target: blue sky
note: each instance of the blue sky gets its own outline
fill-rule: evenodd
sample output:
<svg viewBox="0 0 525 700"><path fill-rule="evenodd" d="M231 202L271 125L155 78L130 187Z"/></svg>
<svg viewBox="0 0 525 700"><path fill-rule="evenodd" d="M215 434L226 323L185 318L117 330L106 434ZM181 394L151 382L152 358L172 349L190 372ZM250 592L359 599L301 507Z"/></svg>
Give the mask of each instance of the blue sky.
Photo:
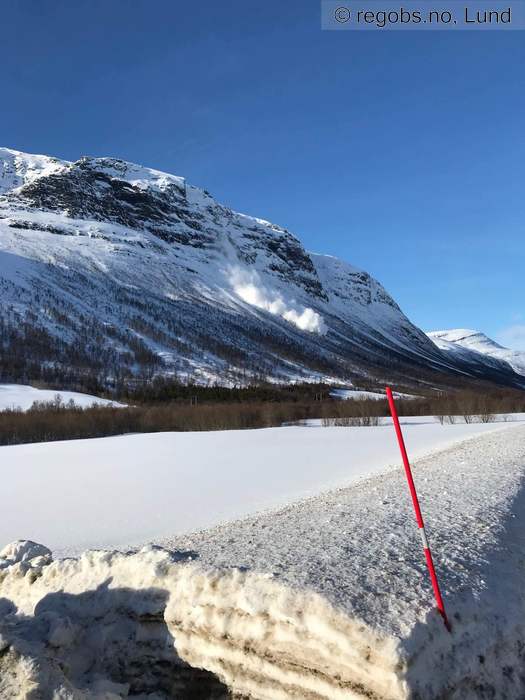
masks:
<svg viewBox="0 0 525 700"><path fill-rule="evenodd" d="M525 32L329 32L320 30L320 3L312 0L244 0L184 2L177 0L13 0L0 6L2 46L0 145L72 159L85 155L112 155L183 175L235 209L275 221L296 233L310 250L338 255L370 272L383 283L414 322L426 329L474 327L525 350L525 127Z"/></svg>

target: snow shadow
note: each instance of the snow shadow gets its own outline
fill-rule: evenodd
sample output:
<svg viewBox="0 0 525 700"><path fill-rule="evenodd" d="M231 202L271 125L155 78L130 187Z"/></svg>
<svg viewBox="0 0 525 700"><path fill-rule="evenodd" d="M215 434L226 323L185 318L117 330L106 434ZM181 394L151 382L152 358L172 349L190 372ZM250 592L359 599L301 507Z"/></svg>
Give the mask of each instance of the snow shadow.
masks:
<svg viewBox="0 0 525 700"><path fill-rule="evenodd" d="M417 623L405 647L413 658L405 676L410 689L425 674L429 678L440 678L440 686L449 688L445 698L525 698L525 587L523 583L525 572L525 479L523 479L506 516L493 534L492 545L476 550L474 542L472 552L466 552L462 564L469 572L469 580L475 585L475 589L458 583L457 574L445 565L439 574L447 612L452 624L452 634L447 633L437 610L430 612L425 623ZM483 528L485 523L479 522L476 527Z"/></svg>
<svg viewBox="0 0 525 700"><path fill-rule="evenodd" d="M34 616L20 616L11 602L0 598L0 612L6 624L2 626L2 636L12 650L31 659L38 675L34 699L44 697L46 690L55 691L57 685L95 693L115 693L116 697L140 696L154 694L155 698L186 698L190 700L226 700L231 697L227 688L214 674L190 666L178 656L174 640L165 623L164 614L169 595L165 590L154 588L138 590L127 588L110 589L111 578L95 589L76 595L62 592L50 593L40 600L35 609ZM30 693L26 699L33 699Z"/></svg>

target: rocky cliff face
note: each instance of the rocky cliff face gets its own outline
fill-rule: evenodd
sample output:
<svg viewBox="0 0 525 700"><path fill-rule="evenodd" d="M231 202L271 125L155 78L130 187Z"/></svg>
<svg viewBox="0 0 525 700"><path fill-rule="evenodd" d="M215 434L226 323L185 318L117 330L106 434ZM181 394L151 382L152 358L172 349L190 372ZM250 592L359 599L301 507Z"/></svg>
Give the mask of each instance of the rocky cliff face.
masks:
<svg viewBox="0 0 525 700"><path fill-rule="evenodd" d="M366 273L332 257L310 254L288 230L222 206L206 192L187 183L185 179L112 158L84 158L72 163L0 148L0 329L2 333L2 373L12 378L54 371L96 372L101 378L126 378L143 372L169 374L205 381L235 382L263 378L282 381L318 378L339 381L401 377L436 383L441 375L452 378L466 373L449 353L445 353L409 321L383 287ZM503 360L487 369L476 366L466 375L482 376L513 385L518 377Z"/></svg>

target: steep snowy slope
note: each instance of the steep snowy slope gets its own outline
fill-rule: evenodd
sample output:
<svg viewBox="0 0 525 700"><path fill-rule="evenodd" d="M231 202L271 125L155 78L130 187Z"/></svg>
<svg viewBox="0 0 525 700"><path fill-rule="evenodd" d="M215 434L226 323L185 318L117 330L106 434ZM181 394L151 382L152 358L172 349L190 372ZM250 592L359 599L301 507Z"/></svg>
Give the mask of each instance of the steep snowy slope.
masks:
<svg viewBox="0 0 525 700"><path fill-rule="evenodd" d="M525 376L525 352L511 350L500 345L479 331L464 329L444 330L427 333L440 349L459 355L471 363L478 361L486 362L492 360L508 363L516 373ZM480 354L484 358L479 358Z"/></svg>
<svg viewBox="0 0 525 700"><path fill-rule="evenodd" d="M265 221L234 212L216 202L207 192L187 184L186 179L111 158L83 158L73 163L0 149L0 336L2 344L0 370L7 379L47 376L60 371L97 373L100 378L117 380L139 373L168 373L205 380L240 381L263 377L277 380L323 378L349 381L366 377L422 379L434 385L447 378L479 376L515 386L520 380L505 363L469 368L441 350L407 319L381 285L365 273L332 257L309 254L289 231Z"/></svg>

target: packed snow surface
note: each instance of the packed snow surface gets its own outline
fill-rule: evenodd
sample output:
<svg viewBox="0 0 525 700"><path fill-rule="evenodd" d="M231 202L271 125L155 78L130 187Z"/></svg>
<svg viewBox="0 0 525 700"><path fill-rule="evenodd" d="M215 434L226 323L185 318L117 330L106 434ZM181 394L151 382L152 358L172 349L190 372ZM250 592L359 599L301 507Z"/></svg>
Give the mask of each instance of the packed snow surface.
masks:
<svg viewBox="0 0 525 700"><path fill-rule="evenodd" d="M253 700L386 700L446 698L450 700L519 699L525 696L523 668L525 648L523 566L525 551L525 425L513 425L510 429L476 437L415 463L414 473L448 613L452 621L452 634L447 633L435 609L403 473L400 468L278 510L164 542L169 550L147 547L134 554L87 552L80 558L51 562L51 551L32 542L15 542L0 553L0 698L51 697L67 700L116 700L124 697L165 699L192 696L190 685L201 668L215 675L198 676L200 697L226 697L226 689Z"/></svg>
<svg viewBox="0 0 525 700"><path fill-rule="evenodd" d="M2 481L2 516L0 520L0 543L23 538L44 542L59 554L77 553L87 547L125 546L152 539L212 526L223 521L248 515L263 509L278 507L327 489L340 487L399 464L399 453L392 426L389 422L377 427L324 428L318 424L257 430L142 434L106 438L1 447ZM432 417L402 419L410 454L415 457L482 433L508 429L512 423L439 425Z"/></svg>
<svg viewBox="0 0 525 700"><path fill-rule="evenodd" d="M76 406L84 407L88 407L94 404L101 405L124 406L122 404L95 396L77 392L60 390L39 389L28 385L10 384L0 384L0 411L8 409L20 409L24 411L30 409L34 402L53 402L59 395L63 403L74 402Z"/></svg>

